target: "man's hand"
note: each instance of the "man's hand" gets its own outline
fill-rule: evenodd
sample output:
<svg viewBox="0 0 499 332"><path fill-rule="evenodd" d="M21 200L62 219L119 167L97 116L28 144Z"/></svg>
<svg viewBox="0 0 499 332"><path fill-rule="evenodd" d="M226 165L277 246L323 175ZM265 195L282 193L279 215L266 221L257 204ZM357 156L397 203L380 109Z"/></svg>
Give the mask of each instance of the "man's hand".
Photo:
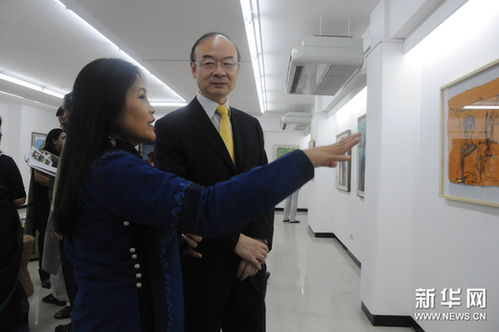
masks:
<svg viewBox="0 0 499 332"><path fill-rule="evenodd" d="M182 233L181 238L184 242L186 246L183 250L183 253L188 254L196 258L202 258L202 255L193 249L197 248L198 244L198 243L202 241L202 237L192 234L183 234Z"/></svg>
<svg viewBox="0 0 499 332"><path fill-rule="evenodd" d="M246 261L254 266L257 270L261 270L261 265L265 263L267 256L268 250L268 246L262 241L249 237L241 233L237 244L234 250L236 254Z"/></svg>
<svg viewBox="0 0 499 332"><path fill-rule="evenodd" d="M236 277L241 281L243 281L248 277L254 276L259 270L252 264L246 260L242 259L239 266Z"/></svg>

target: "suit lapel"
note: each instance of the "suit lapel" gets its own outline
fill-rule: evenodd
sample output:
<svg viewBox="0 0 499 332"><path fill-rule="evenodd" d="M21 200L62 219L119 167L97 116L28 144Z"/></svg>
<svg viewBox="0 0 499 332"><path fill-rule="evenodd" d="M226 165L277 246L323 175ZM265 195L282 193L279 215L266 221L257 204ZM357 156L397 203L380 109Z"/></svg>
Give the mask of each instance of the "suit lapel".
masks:
<svg viewBox="0 0 499 332"><path fill-rule="evenodd" d="M231 108L231 125L233 133L234 149L234 154L236 165L239 165L238 169L241 169L243 161L244 147L245 133L246 131L240 120L238 116L238 111Z"/></svg>
<svg viewBox="0 0 499 332"><path fill-rule="evenodd" d="M189 117L189 122L192 126L207 142L234 171L235 173L236 169L235 166L219 133L216 129L204 110L195 97L188 106L187 109L187 113ZM235 148L236 152L237 150L236 146Z"/></svg>

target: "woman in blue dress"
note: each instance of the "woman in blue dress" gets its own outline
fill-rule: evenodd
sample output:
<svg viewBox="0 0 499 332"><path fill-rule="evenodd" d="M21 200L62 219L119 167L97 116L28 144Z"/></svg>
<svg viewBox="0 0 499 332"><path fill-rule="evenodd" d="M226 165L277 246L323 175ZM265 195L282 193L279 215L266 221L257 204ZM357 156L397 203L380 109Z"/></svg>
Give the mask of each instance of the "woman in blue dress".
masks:
<svg viewBox="0 0 499 332"><path fill-rule="evenodd" d="M324 147L294 152L268 165L207 188L200 186L171 174L159 171L141 159L134 146L154 140L154 109L149 103L140 70L128 62L116 59L98 59L87 65L79 74L74 84L67 137L59 166L59 174L54 208L57 230L65 236L66 253L75 266L75 274L78 290L72 314L73 331L183 331L183 304L181 271L179 257L179 239L188 243L191 251L196 246L197 236L186 237L181 234L194 234L207 237L219 235L238 227L270 209L313 177L314 167L325 166L334 167L338 161L348 160L344 153L359 142L359 135L353 135L339 143ZM253 264L265 261L267 251L263 250Z"/></svg>

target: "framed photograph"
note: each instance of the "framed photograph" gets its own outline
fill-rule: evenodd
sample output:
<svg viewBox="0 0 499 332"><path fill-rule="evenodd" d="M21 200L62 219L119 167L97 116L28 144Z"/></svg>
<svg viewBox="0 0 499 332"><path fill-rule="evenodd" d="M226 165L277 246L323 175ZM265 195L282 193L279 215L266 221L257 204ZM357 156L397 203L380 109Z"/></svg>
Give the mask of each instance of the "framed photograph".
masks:
<svg viewBox="0 0 499 332"><path fill-rule="evenodd" d="M336 168L336 188L345 191L350 192L350 181L351 161L345 161L343 162L339 162ZM351 130L346 130L336 136L338 142L345 138L351 134ZM351 151L347 151L346 155L351 155Z"/></svg>
<svg viewBox="0 0 499 332"><path fill-rule="evenodd" d="M499 60L496 61L473 72L441 88L441 145L440 168L440 196L448 199L472 203L499 207Z"/></svg>
<svg viewBox="0 0 499 332"><path fill-rule="evenodd" d="M44 147L47 134L40 133L36 132L32 132L31 145L31 146L35 147L38 151L42 147Z"/></svg>
<svg viewBox="0 0 499 332"><path fill-rule="evenodd" d="M297 145L275 145L274 148L274 158L277 159L282 156L299 148L299 146Z"/></svg>
<svg viewBox="0 0 499 332"><path fill-rule="evenodd" d="M366 114L365 114L358 118L358 122L357 131L358 132L362 133L361 139L358 145L357 152L358 150L357 158L358 162L357 163L358 176L357 187L357 195L364 198L365 178L366 151Z"/></svg>

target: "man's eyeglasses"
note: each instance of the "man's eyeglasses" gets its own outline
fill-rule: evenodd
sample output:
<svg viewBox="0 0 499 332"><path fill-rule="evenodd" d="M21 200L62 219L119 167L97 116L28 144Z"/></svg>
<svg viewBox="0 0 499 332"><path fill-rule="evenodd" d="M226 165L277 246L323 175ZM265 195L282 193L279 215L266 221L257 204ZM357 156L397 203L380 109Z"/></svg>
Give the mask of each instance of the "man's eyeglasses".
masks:
<svg viewBox="0 0 499 332"><path fill-rule="evenodd" d="M223 70L227 71L231 71L235 69L239 62L233 62L227 61L219 62L211 61L207 61L200 63L195 61L194 63L199 66L206 70L214 70L219 67L217 66L220 64Z"/></svg>

